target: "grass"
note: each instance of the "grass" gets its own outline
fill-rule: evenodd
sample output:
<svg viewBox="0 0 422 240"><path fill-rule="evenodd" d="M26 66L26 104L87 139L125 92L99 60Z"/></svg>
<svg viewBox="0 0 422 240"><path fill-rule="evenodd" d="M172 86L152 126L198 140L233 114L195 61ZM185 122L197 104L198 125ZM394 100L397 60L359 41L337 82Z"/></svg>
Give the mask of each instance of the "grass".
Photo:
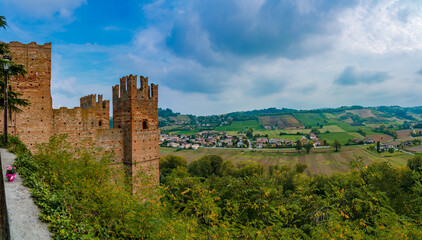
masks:
<svg viewBox="0 0 422 240"><path fill-rule="evenodd" d="M198 129L194 129L196 130L182 130L171 132L170 133L170 134L175 135L193 135L197 133L198 131Z"/></svg>
<svg viewBox="0 0 422 240"><path fill-rule="evenodd" d="M175 117L174 116L170 117L171 120L176 121L182 121L191 122L191 120L188 116L179 114Z"/></svg>
<svg viewBox="0 0 422 240"><path fill-rule="evenodd" d="M326 118L333 119L337 119L337 118L334 114L330 113L323 113L323 114Z"/></svg>
<svg viewBox="0 0 422 240"><path fill-rule="evenodd" d="M326 140L330 144L334 142L334 140L338 140L342 145L346 143L347 143L348 139L358 138L358 137L353 135L349 133L343 132L332 132L328 133L322 133L317 135L322 139ZM363 140L363 136L359 137Z"/></svg>
<svg viewBox="0 0 422 240"><path fill-rule="evenodd" d="M243 131L247 129L247 128L251 128L255 130L259 130L263 129L258 120L248 120L246 121L233 121L231 125L229 126L220 126L215 128L216 131Z"/></svg>
<svg viewBox="0 0 422 240"><path fill-rule="evenodd" d="M319 124L320 125L324 125L324 122L327 118L321 113L294 113L295 118L300 122L306 126L317 126L318 122Z"/></svg>
<svg viewBox="0 0 422 240"><path fill-rule="evenodd" d="M298 162L307 164L311 174L331 174L335 172L349 171L348 165L349 161L353 160L357 157L361 157L367 165L368 164L377 161L387 161L394 166L402 166L406 165L407 161L412 155L401 153L395 153L391 154L387 153L380 154L367 150L365 146L343 146L339 152L334 152L332 148L326 149L312 149L310 155L304 152L300 153L292 149L274 150L251 150L208 148L200 148L196 151L192 150L188 150L176 151L172 148L160 148L160 156L164 156L168 154L182 156L189 162L196 160L205 155L209 155L214 154L219 155L225 160L229 160L236 164L237 163L250 160L257 161L267 166L275 164L282 165L287 165L292 167Z"/></svg>
<svg viewBox="0 0 422 240"><path fill-rule="evenodd" d="M328 130L330 132L345 132L345 130L336 125L324 125L322 129L320 129L320 132L323 133L327 131Z"/></svg>

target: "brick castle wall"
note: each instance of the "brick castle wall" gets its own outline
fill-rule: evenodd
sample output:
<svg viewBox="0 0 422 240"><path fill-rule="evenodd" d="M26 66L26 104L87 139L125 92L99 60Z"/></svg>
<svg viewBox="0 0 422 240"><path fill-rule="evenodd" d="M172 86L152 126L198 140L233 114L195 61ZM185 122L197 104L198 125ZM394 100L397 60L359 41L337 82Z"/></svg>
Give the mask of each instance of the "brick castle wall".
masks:
<svg viewBox="0 0 422 240"><path fill-rule="evenodd" d="M9 128L8 132L13 135L19 135L22 141L32 150L36 143L47 142L53 131L53 114L51 92L51 43L47 43L43 45L38 45L33 42L28 44L24 44L17 42L12 42L8 44L11 51L10 55L15 63L24 65L27 72L26 77L11 77L9 82L12 90L19 93L23 94L22 98L28 99L31 105L23 109L23 112L18 115L12 114L11 118L8 122ZM3 119L1 117L0 124L3 125ZM2 126L0 131L3 132Z"/></svg>
<svg viewBox="0 0 422 240"><path fill-rule="evenodd" d="M138 81L137 76L129 75L120 79L120 85L112 86L113 96L113 128L110 128L109 118L110 110L110 100L103 100L103 95L88 95L80 99L80 106L70 109L63 107L59 109L52 109L51 86L51 43L40 45L34 43L24 44L16 42L9 43L12 60L19 64L23 64L28 73L25 77L11 78L10 83L12 90L22 94L24 98L30 101L31 105L23 110L21 114L12 114L9 124L9 133L20 137L30 150L34 150L35 143L47 142L51 134L68 134L68 140L73 146L77 146L85 139L89 139L105 150L114 152L114 166L123 166L132 177L142 171L152 174L158 183L159 171L158 132L158 86L153 84L148 85L148 78L140 77L140 88L137 87Z"/></svg>

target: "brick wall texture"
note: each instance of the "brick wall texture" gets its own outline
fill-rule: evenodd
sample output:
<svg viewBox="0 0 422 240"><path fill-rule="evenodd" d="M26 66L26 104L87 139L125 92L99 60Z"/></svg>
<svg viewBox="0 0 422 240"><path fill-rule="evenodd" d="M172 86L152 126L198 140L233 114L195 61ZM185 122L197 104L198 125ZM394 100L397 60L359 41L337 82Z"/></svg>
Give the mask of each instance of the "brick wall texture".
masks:
<svg viewBox="0 0 422 240"><path fill-rule="evenodd" d="M151 174L158 183L159 171L158 122L158 86L153 84L148 85L148 78L140 77L140 84L138 88L138 78L135 74L120 78L120 85L112 86L113 102L113 124L112 129L109 122L110 106L110 100L103 100L103 95L88 95L80 99L80 106L70 109L63 107L59 109L52 109L51 84L51 43L40 45L34 43L24 44L17 42L9 42L12 60L16 63L24 65L27 72L26 77L12 77L9 82L13 91L23 94L22 98L28 99L32 105L23 109L22 113L17 114L13 113L8 122L8 133L17 136L33 151L36 143L46 142L54 134L67 134L70 143L77 147L84 139L89 139L107 151L113 151L115 157L113 165L123 167L132 176L144 172ZM4 124L0 118L0 126ZM0 132L4 131L1 126Z"/></svg>

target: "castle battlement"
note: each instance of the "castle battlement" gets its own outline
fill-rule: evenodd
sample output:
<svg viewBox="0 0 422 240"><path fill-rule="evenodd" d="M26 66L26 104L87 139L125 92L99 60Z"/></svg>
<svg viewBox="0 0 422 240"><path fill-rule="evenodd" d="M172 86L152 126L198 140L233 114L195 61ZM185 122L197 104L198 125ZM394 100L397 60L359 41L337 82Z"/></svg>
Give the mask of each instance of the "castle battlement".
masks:
<svg viewBox="0 0 422 240"><path fill-rule="evenodd" d="M42 45L39 45L35 42L31 42L27 44L15 41L11 41L11 42L7 44L12 47L13 45L13 47L20 46L25 46L37 48L43 47L41 48L47 48L51 49L52 43L51 45L51 41L50 43L46 43Z"/></svg>
<svg viewBox="0 0 422 240"><path fill-rule="evenodd" d="M98 102L97 99L97 95L95 94L90 94L92 95L85 96L81 98L80 99L80 107L83 109L88 109L92 108L100 110L102 109L108 111L110 106L110 101L108 100L103 100L103 95L98 95Z"/></svg>
<svg viewBox="0 0 422 240"><path fill-rule="evenodd" d="M26 44L12 41L9 46L13 60L19 64L23 64L28 73L25 77L11 78L10 84L13 89L34 104L24 110L19 114L13 113L11 117L10 134L18 135L31 151L35 149L35 143L46 143L53 134L66 134L68 142L74 146L78 146L83 139L90 139L105 151L114 152L113 167L123 167L129 175L134 178L140 172L148 172L156 177L157 183L159 170L158 133L158 86L153 84L148 85L148 78L141 76L139 89L137 75L131 75L120 78L120 85L112 86L113 102L113 128L110 128L110 100L103 100L103 95L92 94L80 98L80 107L53 109L50 87L51 83L51 42L40 46L34 42ZM135 186L136 182L132 182L132 186Z"/></svg>
<svg viewBox="0 0 422 240"><path fill-rule="evenodd" d="M140 102L144 100L149 100L158 101L158 85L152 84L148 86L148 77L140 76L140 88L137 87L138 80L137 75L132 75L133 74L120 78L120 85L116 85L112 87L113 97L113 105L121 105L118 103L132 99L136 99Z"/></svg>

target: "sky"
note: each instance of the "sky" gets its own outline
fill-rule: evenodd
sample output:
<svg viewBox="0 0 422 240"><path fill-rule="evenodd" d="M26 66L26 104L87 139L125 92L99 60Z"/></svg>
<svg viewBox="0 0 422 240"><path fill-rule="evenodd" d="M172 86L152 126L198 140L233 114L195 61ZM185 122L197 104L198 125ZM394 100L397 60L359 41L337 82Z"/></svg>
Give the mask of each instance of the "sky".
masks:
<svg viewBox="0 0 422 240"><path fill-rule="evenodd" d="M366 106L397 105L408 107L421 105L422 75L422 0L279 0L144 0L107 1L103 0L1 0L0 5L0 16L6 16L8 27L0 30L0 41L8 42L12 41L45 43L52 42L52 95L54 108L65 106L71 108L79 105L79 98L89 94L103 94L105 99L111 99L111 86L118 84L120 77L131 74L148 76L150 83L159 84L159 107L172 109L185 114L208 115L273 107L282 108L309 109L358 105Z"/></svg>

